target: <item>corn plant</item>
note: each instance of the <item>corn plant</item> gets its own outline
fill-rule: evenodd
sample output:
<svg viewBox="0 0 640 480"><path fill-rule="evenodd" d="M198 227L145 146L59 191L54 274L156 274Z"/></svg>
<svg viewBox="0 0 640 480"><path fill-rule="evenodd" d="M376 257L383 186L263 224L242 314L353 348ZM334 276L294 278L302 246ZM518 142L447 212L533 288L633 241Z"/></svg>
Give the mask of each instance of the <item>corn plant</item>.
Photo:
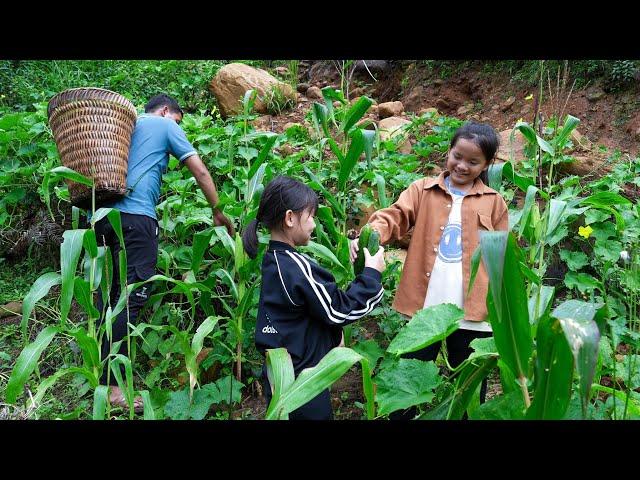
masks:
<svg viewBox="0 0 640 480"><path fill-rule="evenodd" d="M295 379L292 359L285 348L268 349L266 356L267 374L272 390L272 398L266 413L266 420L283 420L288 419L288 414L314 398L323 391L328 388L348 371L351 366L360 361L363 373L363 386L367 403L366 409L368 418L372 420L374 411L373 400L373 387L369 362L367 358L348 348L336 347L330 351L315 367L304 369Z"/></svg>

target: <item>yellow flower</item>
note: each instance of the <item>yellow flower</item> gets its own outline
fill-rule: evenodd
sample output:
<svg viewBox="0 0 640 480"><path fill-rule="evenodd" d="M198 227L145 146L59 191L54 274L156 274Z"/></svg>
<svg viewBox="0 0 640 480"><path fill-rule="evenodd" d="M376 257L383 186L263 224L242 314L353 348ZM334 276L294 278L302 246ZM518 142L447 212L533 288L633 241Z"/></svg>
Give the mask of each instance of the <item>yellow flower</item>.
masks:
<svg viewBox="0 0 640 480"><path fill-rule="evenodd" d="M528 95L526 98L525 96L525 100L532 100L533 98L533 94Z"/></svg>
<svg viewBox="0 0 640 480"><path fill-rule="evenodd" d="M586 239L588 239L593 231L592 227L588 226L584 227L580 226L578 234Z"/></svg>

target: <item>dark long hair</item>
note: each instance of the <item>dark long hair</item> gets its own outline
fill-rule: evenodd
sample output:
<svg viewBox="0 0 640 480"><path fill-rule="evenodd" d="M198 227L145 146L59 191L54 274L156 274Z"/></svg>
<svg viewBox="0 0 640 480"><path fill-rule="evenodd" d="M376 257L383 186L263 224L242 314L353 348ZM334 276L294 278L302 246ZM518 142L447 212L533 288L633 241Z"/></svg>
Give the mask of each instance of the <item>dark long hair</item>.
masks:
<svg viewBox="0 0 640 480"><path fill-rule="evenodd" d="M458 140L462 138L473 141L482 151L490 166L494 161L499 147L500 141L499 137L494 129L491 125L469 121L467 122L456 131L450 143L450 149L454 148ZM488 182L487 171L483 171L479 177L487 186Z"/></svg>
<svg viewBox="0 0 640 480"><path fill-rule="evenodd" d="M285 176L278 176L268 183L261 196L257 217L248 224L242 235L243 246L248 255L252 258L256 258L258 246L257 230L260 223L270 230L280 228L285 217L287 209L297 213L309 210L312 215L318 210L318 198L316 193L308 186L292 178Z"/></svg>

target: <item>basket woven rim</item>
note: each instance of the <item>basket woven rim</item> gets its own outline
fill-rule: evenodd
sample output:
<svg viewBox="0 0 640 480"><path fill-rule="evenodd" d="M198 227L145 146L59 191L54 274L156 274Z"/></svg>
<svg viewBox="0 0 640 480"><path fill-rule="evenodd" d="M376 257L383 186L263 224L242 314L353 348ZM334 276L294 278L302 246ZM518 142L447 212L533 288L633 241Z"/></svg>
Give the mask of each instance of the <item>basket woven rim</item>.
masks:
<svg viewBox="0 0 640 480"><path fill-rule="evenodd" d="M107 89L96 87L79 87L75 88L71 88L63 91L55 95L49 100L47 112L49 119L57 107L61 106L59 102L65 97L70 96L74 93L78 93L82 91L89 92L93 92L110 95L114 97L114 100L124 107L130 109L137 117L137 110L131 101L121 94ZM106 100L99 98L95 100Z"/></svg>

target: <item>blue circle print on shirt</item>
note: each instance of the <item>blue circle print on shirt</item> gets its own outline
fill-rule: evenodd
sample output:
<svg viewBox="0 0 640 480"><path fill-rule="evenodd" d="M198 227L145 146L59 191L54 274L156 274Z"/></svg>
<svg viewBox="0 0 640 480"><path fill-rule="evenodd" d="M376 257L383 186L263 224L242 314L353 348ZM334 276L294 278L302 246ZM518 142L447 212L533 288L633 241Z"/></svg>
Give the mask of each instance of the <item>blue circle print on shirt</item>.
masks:
<svg viewBox="0 0 640 480"><path fill-rule="evenodd" d="M461 223L451 223L446 226L443 232L440 242L438 255L441 261L448 263L454 263L462 261L461 228Z"/></svg>

